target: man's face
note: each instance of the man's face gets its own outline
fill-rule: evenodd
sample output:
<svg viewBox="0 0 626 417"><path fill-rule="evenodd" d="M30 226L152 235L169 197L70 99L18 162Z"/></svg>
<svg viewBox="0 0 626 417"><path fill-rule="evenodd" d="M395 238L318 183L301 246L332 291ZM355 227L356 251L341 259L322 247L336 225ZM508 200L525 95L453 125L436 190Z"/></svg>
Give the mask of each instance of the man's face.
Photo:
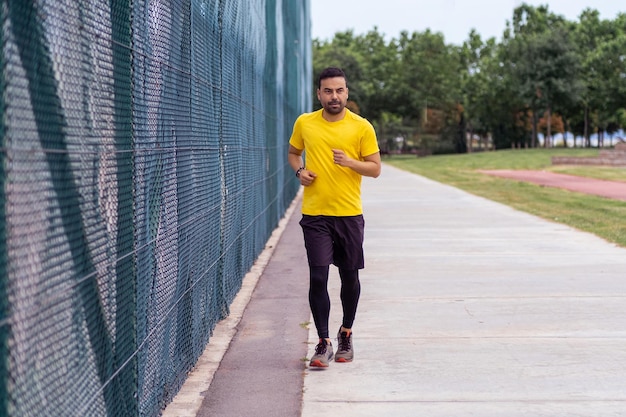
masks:
<svg viewBox="0 0 626 417"><path fill-rule="evenodd" d="M348 90L345 79L342 77L335 77L331 78L328 78L321 80L320 87L317 92L318 99L325 111L331 114L340 114L346 106L348 97Z"/></svg>

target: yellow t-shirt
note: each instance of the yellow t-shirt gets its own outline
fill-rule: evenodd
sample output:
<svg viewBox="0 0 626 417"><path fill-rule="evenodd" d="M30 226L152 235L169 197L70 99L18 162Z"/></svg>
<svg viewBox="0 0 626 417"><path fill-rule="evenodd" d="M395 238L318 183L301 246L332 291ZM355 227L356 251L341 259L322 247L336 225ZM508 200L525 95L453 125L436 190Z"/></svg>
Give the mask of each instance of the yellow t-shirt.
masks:
<svg viewBox="0 0 626 417"><path fill-rule="evenodd" d="M369 121L347 109L345 116L341 121L329 122L322 117L322 109L317 111L299 116L295 123L289 143L296 148L304 151L306 169L316 173L317 177L311 185L304 188L302 208L303 215L352 216L362 214L361 191L361 175L348 168L334 164L332 149L341 149L352 159L361 160L365 157L379 152L376 135L373 127Z"/></svg>

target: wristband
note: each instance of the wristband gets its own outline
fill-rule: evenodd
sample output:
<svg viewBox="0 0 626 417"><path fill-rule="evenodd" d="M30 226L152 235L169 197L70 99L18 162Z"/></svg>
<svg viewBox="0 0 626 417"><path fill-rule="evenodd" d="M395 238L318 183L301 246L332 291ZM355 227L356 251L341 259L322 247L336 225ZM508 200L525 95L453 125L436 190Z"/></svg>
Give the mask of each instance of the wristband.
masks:
<svg viewBox="0 0 626 417"><path fill-rule="evenodd" d="M301 167L296 171L295 176L299 178L301 171L302 171L306 168L305 167Z"/></svg>

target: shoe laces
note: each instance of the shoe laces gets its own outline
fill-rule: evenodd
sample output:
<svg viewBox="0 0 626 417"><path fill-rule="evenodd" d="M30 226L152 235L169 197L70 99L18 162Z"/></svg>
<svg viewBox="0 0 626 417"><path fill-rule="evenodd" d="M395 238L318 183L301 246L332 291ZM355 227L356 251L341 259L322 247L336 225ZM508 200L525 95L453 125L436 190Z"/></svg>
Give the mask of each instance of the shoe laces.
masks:
<svg viewBox="0 0 626 417"><path fill-rule="evenodd" d="M320 355L325 354L327 349L327 343L324 341L322 341L316 345L315 350L315 354Z"/></svg>
<svg viewBox="0 0 626 417"><path fill-rule="evenodd" d="M340 332L340 337L338 341L339 346L339 350L344 351L349 351L351 348L350 343L351 345L351 340L350 336L351 335L346 332Z"/></svg>

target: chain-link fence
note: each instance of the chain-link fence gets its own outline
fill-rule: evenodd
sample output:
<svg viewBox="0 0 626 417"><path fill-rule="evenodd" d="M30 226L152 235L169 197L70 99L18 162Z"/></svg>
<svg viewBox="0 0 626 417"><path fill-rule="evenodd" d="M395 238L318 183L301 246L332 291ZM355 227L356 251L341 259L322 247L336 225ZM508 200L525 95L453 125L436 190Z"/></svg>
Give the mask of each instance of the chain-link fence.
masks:
<svg viewBox="0 0 626 417"><path fill-rule="evenodd" d="M286 162L287 142L294 119L311 105L309 0L7 0L0 7L2 138L0 189L0 416L155 416L175 394L206 345L216 322L225 317L245 275L294 197L299 186Z"/></svg>

